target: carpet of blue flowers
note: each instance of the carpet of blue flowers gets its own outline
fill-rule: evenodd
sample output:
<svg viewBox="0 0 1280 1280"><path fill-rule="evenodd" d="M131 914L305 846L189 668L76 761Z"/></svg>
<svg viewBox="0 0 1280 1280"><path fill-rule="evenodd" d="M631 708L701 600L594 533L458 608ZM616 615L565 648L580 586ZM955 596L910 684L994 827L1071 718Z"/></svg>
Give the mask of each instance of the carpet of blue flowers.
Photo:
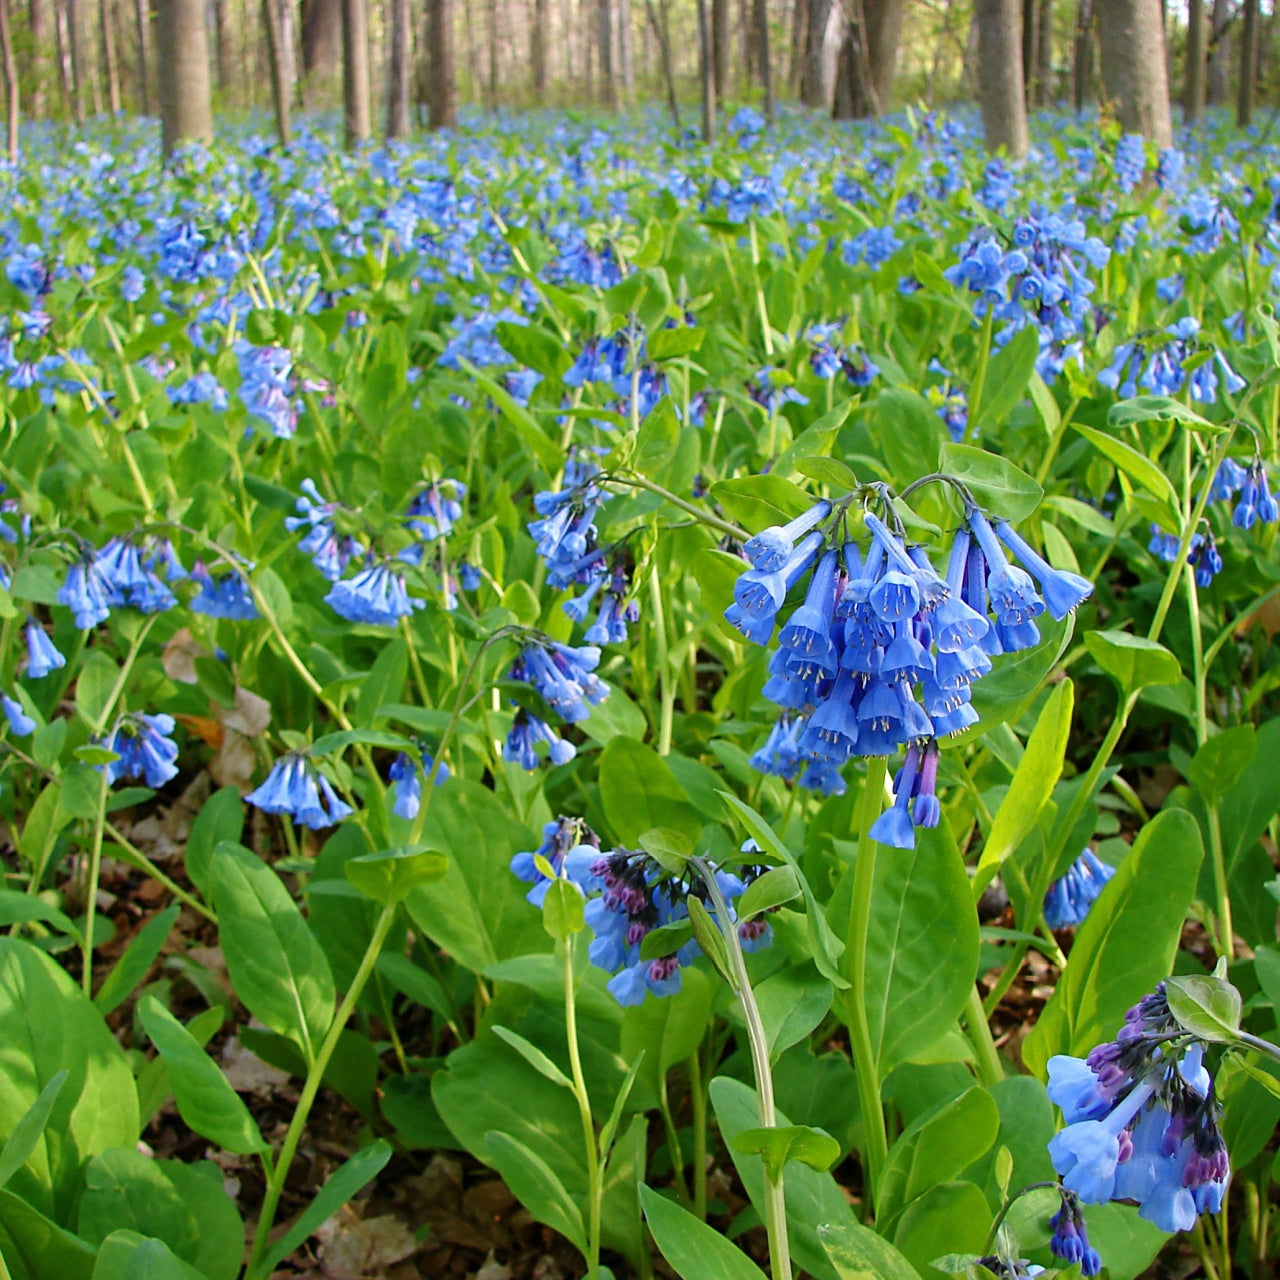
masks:
<svg viewBox="0 0 1280 1280"><path fill-rule="evenodd" d="M0 359L0 1046L0 1271L14 1280L287 1276L323 1266L335 1214L369 1218L440 1152L495 1171L541 1235L483 1271L623 1277L940 1276L1270 1274L1280 1050L1278 821L1280 342L1280 140L1207 127L1161 154L1101 121L1043 117L1026 165L990 160L966 119L914 114L854 126L739 110L716 149L676 136L656 115L605 123L565 116L473 117L458 133L343 154L320 122L283 152L246 128L163 169L149 132L30 133L22 165L4 169ZM428 1206L396 1259L423 1275L475 1273ZM277 1115L223 1066L239 1054L283 1073L288 1105ZM316 1174L316 1120L347 1115L341 1157Z"/></svg>

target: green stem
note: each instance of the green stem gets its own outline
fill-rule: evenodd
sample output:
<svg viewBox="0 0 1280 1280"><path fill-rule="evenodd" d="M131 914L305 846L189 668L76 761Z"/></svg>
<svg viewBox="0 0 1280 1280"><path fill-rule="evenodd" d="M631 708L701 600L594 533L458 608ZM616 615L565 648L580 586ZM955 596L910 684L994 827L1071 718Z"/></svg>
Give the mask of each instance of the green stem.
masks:
<svg viewBox="0 0 1280 1280"><path fill-rule="evenodd" d="M670 754L672 743L676 689L670 664L667 625L659 576L656 563L651 563L649 581L652 616L652 631L655 641L659 690L660 712L657 742L657 753L663 756Z"/></svg>
<svg viewBox="0 0 1280 1280"><path fill-rule="evenodd" d="M105 831L120 849L116 855L121 861L131 865L159 883L172 895L213 924L217 925L217 916L209 907L192 894L185 890L162 871L141 851L134 846L109 820L105 822Z"/></svg>
<svg viewBox="0 0 1280 1280"><path fill-rule="evenodd" d="M666 1077L664 1074L659 1081L659 1110L663 1121L668 1151L672 1164L677 1194L681 1202L687 1204L692 1200L684 1170L685 1163L683 1150L671 1110Z"/></svg>
<svg viewBox="0 0 1280 1280"><path fill-rule="evenodd" d="M989 308L985 317L980 342L977 367L970 385L968 400L969 408L969 422L976 427L980 413L992 342L993 326L993 311Z"/></svg>
<svg viewBox="0 0 1280 1280"><path fill-rule="evenodd" d="M746 542L751 535L744 530L701 509L668 490L637 474L626 475L614 473L609 478L615 482L637 487L660 497L709 527L740 542Z"/></svg>
<svg viewBox="0 0 1280 1280"><path fill-rule="evenodd" d="M695 858L690 860L702 878L714 908L716 921L724 941L729 963L730 977L744 1017L756 1084L760 1124L764 1128L776 1128L777 1124L768 1042L758 1004L754 995L734 920L713 873L703 861ZM763 1169L765 1190L765 1219L773 1280L792 1280L783 1173L774 1180L766 1164Z"/></svg>
<svg viewBox="0 0 1280 1280"><path fill-rule="evenodd" d="M99 882L104 829L106 818L106 802L110 787L106 768L100 770L100 782L90 855L88 881L86 889L86 906L81 948L82 956L82 988L86 997L91 999L93 980L92 957L94 943L97 893Z"/></svg>
<svg viewBox="0 0 1280 1280"><path fill-rule="evenodd" d="M1080 397L1074 397L1063 414L1051 437L1050 442L1036 476L1037 483L1043 486L1055 460L1066 432L1080 403Z"/></svg>
<svg viewBox="0 0 1280 1280"><path fill-rule="evenodd" d="M694 1213L705 1222L707 1209L707 1096L704 1084L701 1058L702 1048L700 1045L689 1061L690 1092L694 1142L693 1193Z"/></svg>
<svg viewBox="0 0 1280 1280"><path fill-rule="evenodd" d="M570 940L560 940L557 944L562 960L565 989L566 1032L573 1089L578 1106L583 1132L584 1151L587 1163L588 1183L587 1266L587 1280L597 1280L599 1273L600 1234L603 1187L603 1172L597 1136L579 1050L576 1014L575 981Z"/></svg>
<svg viewBox="0 0 1280 1280"><path fill-rule="evenodd" d="M867 947L878 845L869 833L882 808L888 760L879 756L869 758L858 809L858 846L854 869L843 970L851 985L842 997L862 1111L865 1150L864 1217L871 1218L874 1204L874 1190L887 1157L888 1141L877 1067L866 1004Z"/></svg>
<svg viewBox="0 0 1280 1280"><path fill-rule="evenodd" d="M968 1037L975 1051L978 1077L984 1086L990 1087L1000 1082L1005 1076L1003 1064L993 1039L987 1015L977 985L971 987L966 1010Z"/></svg>
<svg viewBox="0 0 1280 1280"><path fill-rule="evenodd" d="M762 327L763 341L766 354L771 360L774 354L773 340L763 288L760 280L759 269L760 260L757 229L753 218L749 222L749 232L753 279L759 316Z"/></svg>
<svg viewBox="0 0 1280 1280"><path fill-rule="evenodd" d="M387 903L383 908L357 970L310 1068L291 1120L281 1149L268 1180L246 1269L246 1280L261 1280L261 1264L287 1177L325 1073L343 1031L371 974L392 926L397 910L396 903Z"/></svg>

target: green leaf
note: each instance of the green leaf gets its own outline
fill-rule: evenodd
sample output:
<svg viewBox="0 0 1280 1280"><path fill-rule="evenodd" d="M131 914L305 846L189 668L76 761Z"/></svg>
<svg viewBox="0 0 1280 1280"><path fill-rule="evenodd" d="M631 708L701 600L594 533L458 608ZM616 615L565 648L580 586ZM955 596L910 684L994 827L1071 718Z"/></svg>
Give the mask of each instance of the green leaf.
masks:
<svg viewBox="0 0 1280 1280"><path fill-rule="evenodd" d="M875 1198L877 1222L887 1227L910 1203L940 1183L956 1177L986 1153L995 1143L1000 1125L1000 1113L991 1094L975 1086L915 1118L893 1144L880 1176Z"/></svg>
<svg viewBox="0 0 1280 1280"><path fill-rule="evenodd" d="M1026 394L1039 354L1039 333L1035 326L1029 325L1016 333L1006 346L991 355L979 402L975 407L971 429L976 435L991 426L1003 423ZM1021 518L1000 511L1010 519Z"/></svg>
<svg viewBox="0 0 1280 1280"><path fill-rule="evenodd" d="M495 404L508 424L512 427L524 445L534 454L545 471L553 476L563 466L563 455L558 443L550 438L531 411L512 397L505 388L463 358L458 364Z"/></svg>
<svg viewBox="0 0 1280 1280"><path fill-rule="evenodd" d="M997 513L1001 518L1014 522L1024 520L1036 510L1043 497L1043 489L1035 480L1003 457L974 446L956 443L945 443L941 449L939 470L954 475L968 486L982 505Z"/></svg>
<svg viewBox="0 0 1280 1280"><path fill-rule="evenodd" d="M1269 1093L1274 1097L1280 1098L1280 1079L1272 1071L1259 1066L1254 1063L1247 1057L1243 1055L1236 1060L1238 1066L1250 1077L1258 1083Z"/></svg>
<svg viewBox="0 0 1280 1280"><path fill-rule="evenodd" d="M829 1170L840 1156L840 1144L823 1130L803 1125L760 1127L740 1131L733 1139L735 1149L745 1154L757 1154L761 1156L770 1179L777 1182L788 1162L797 1161L821 1172Z"/></svg>
<svg viewBox="0 0 1280 1280"><path fill-rule="evenodd" d="M691 839L697 838L702 822L665 760L656 751L633 738L617 735L603 748L599 763L599 781L602 808L617 840L622 846L638 848L642 833L659 827L673 830Z"/></svg>
<svg viewBox="0 0 1280 1280"><path fill-rule="evenodd" d="M542 907L542 918L544 927L551 938L558 942L564 942L585 928L584 910L585 906L583 894L576 884L564 878L556 878L549 883Z"/></svg>
<svg viewBox="0 0 1280 1280"><path fill-rule="evenodd" d="M9 1174L9 1189L40 1211L59 1221L71 1221L85 1163L102 1150L136 1143L140 1129L136 1085L126 1056L91 1002L67 973L42 951L23 940L0 937L0 1042L7 1051L0 1098L0 1136L10 1143L58 1073L67 1072L67 1083L56 1093L47 1118L21 1168Z"/></svg>
<svg viewBox="0 0 1280 1280"><path fill-rule="evenodd" d="M770 470L770 474L786 477L795 471L801 474L809 474L801 469L801 461L834 461L824 457L833 448L838 432L847 420L854 406L854 400L847 400L831 409L802 431L779 456ZM837 493L844 493L854 486L838 481L836 487ZM852 470L836 462L835 468L843 468L844 474L853 475ZM858 482L854 476L854 485Z"/></svg>
<svg viewBox="0 0 1280 1280"><path fill-rule="evenodd" d="M802 892L795 869L788 865L771 868L749 884L736 903L736 913L739 920L745 922L764 912L800 897Z"/></svg>
<svg viewBox="0 0 1280 1280"><path fill-rule="evenodd" d="M500 321L495 328L495 335L502 347L518 361L545 377L558 379L573 362L562 341L538 325Z"/></svg>
<svg viewBox="0 0 1280 1280"><path fill-rule="evenodd" d="M894 1244L915 1267L927 1275L933 1259L952 1251L978 1253L983 1249L993 1216L984 1194L973 1183L954 1181L940 1183L912 1202L899 1218L894 1235Z"/></svg>
<svg viewBox="0 0 1280 1280"><path fill-rule="evenodd" d="M180 913L180 907L176 904L154 916L139 930L102 984L94 998L94 1004L104 1017L117 1008L143 979L159 955Z"/></svg>
<svg viewBox="0 0 1280 1280"><path fill-rule="evenodd" d="M1207 1042L1229 1044L1238 1043L1242 1011L1242 1000L1239 991L1225 979L1210 976L1190 975L1166 980L1166 994L1171 1014L1184 1030Z"/></svg>
<svg viewBox="0 0 1280 1280"><path fill-rule="evenodd" d="M408 659L407 645L402 637L396 636L385 643L360 687L355 706L355 719L362 726L371 727L380 708L399 702L407 679Z"/></svg>
<svg viewBox="0 0 1280 1280"><path fill-rule="evenodd" d="M703 951L717 971L733 988L737 989L737 982L730 967L727 949L723 936L701 900L691 894L687 900L687 908L694 935Z"/></svg>
<svg viewBox="0 0 1280 1280"><path fill-rule="evenodd" d="M213 793L205 802L193 821L185 849L185 865L191 880L206 898L210 896L213 851L217 845L224 843L239 843L244 824L244 806L237 787L228 785Z"/></svg>
<svg viewBox="0 0 1280 1280"><path fill-rule="evenodd" d="M979 945L978 926L968 874L946 824L917 831L915 850L883 850L877 858L867 942L866 983L868 1020L879 1073L883 1078L894 1067L923 1053L950 1030L965 1004L975 978Z"/></svg>
<svg viewBox="0 0 1280 1280"><path fill-rule="evenodd" d="M340 730L324 735L313 743L307 751L313 758L320 758L341 751L352 745L362 745L400 751L412 749L413 743L403 735L384 730L357 729L353 730Z"/></svg>
<svg viewBox="0 0 1280 1280"><path fill-rule="evenodd" d="M536 1070L547 1079L560 1086L572 1091L574 1087L569 1077L541 1050L524 1037L504 1026L494 1025L492 1029L497 1036L513 1048Z"/></svg>
<svg viewBox="0 0 1280 1280"><path fill-rule="evenodd" d="M670 996L627 1007L623 1011L620 1051L624 1059L635 1061L640 1054L644 1054L644 1076L657 1093L661 1081L672 1067L691 1058L700 1046L712 1019L713 1001L712 982L703 971L695 967L683 969L681 988Z"/></svg>
<svg viewBox="0 0 1280 1280"><path fill-rule="evenodd" d="M1127 475L1141 488L1155 498L1167 504L1172 511L1178 510L1177 495L1164 471L1154 462L1125 442L1108 435L1104 432L1073 421L1072 427L1087 439L1119 470Z"/></svg>
<svg viewBox="0 0 1280 1280"><path fill-rule="evenodd" d="M680 425L673 402L669 396L663 396L641 423L636 437L633 464L637 471L652 478L658 474L673 457L679 440Z"/></svg>
<svg viewBox="0 0 1280 1280"><path fill-rule="evenodd" d="M315 1197L284 1234L263 1256L262 1274L270 1274L293 1253L326 1221L336 1213L383 1169L393 1153L392 1145L381 1138L354 1154L328 1179Z"/></svg>
<svg viewBox="0 0 1280 1280"><path fill-rule="evenodd" d="M144 1029L168 1065L176 1103L184 1121L199 1134L227 1150L240 1154L251 1154L269 1149L246 1107L221 1071L187 1029L152 996L140 1002L138 1010Z"/></svg>
<svg viewBox="0 0 1280 1280"><path fill-rule="evenodd" d="M695 1277L699 1280L765 1280L763 1273L742 1252L720 1233L679 1206L646 1186L639 1189L645 1218L662 1254L674 1269L677 1276Z"/></svg>
<svg viewBox="0 0 1280 1280"><path fill-rule="evenodd" d="M1254 760L1258 750L1257 736L1253 725L1247 723L1221 731L1207 740L1197 751L1189 767L1188 778L1210 805L1217 805L1235 784Z"/></svg>
<svg viewBox="0 0 1280 1280"><path fill-rule="evenodd" d="M663 827L657 827L641 832L636 844L657 861L667 871L677 874L683 873L687 860L694 852L694 842L686 833Z"/></svg>
<svg viewBox="0 0 1280 1280"><path fill-rule="evenodd" d="M1224 428L1213 423L1185 405L1169 396L1143 395L1118 402L1112 406L1108 413L1108 425L1122 428L1149 421L1182 421L1200 431L1218 433Z"/></svg>
<svg viewBox="0 0 1280 1280"><path fill-rule="evenodd" d="M118 753L106 747L97 744L89 743L76 748L72 753L75 758L83 763L93 766L104 766L121 758Z"/></svg>
<svg viewBox="0 0 1280 1280"><path fill-rule="evenodd" d="M545 1160L514 1136L500 1131L491 1131L485 1135L485 1146L492 1163L501 1170L504 1179L512 1191L533 1217L567 1238L582 1252L586 1252L586 1234L581 1211L572 1196Z"/></svg>
<svg viewBox="0 0 1280 1280"><path fill-rule="evenodd" d="M826 1223L818 1227L818 1234L826 1253L840 1280L920 1280L919 1273L888 1241L870 1229L854 1221Z"/></svg>
<svg viewBox="0 0 1280 1280"><path fill-rule="evenodd" d="M336 996L328 961L294 901L274 870L242 846L226 844L217 847L212 870L213 897L218 911L220 941L233 986L246 1007L270 1029L293 1040L310 1063L334 1017Z"/></svg>
<svg viewBox="0 0 1280 1280"><path fill-rule="evenodd" d="M1063 680L1055 685L1036 723L1008 790L995 815L973 881L973 897L979 897L1005 860L1036 825L1062 773L1072 717L1074 690L1070 680Z"/></svg>
<svg viewBox="0 0 1280 1280"><path fill-rule="evenodd" d="M833 995L832 984L807 963L789 965L755 986L755 995L764 1028L771 1061L775 1061L791 1046L800 1042L821 1024L831 1006Z"/></svg>
<svg viewBox="0 0 1280 1280"><path fill-rule="evenodd" d="M693 353L701 348L706 332L703 328L685 326L661 329L649 336L647 342L649 357L655 360L667 359Z"/></svg>
<svg viewBox="0 0 1280 1280"><path fill-rule="evenodd" d="M57 1098L68 1078L68 1073L64 1068L53 1075L30 1107L13 1128L0 1156L0 1187L6 1186L15 1173L26 1164L45 1130Z"/></svg>
<svg viewBox="0 0 1280 1280"><path fill-rule="evenodd" d="M425 845L401 846L349 859L342 865L345 876L363 894L384 906L399 904L416 887L441 880L448 869L448 855Z"/></svg>
<svg viewBox="0 0 1280 1280"><path fill-rule="evenodd" d="M796 485L779 477L767 474L717 481L710 489L710 496L750 532L754 533L772 525L783 524L813 506L815 499Z"/></svg>
<svg viewBox="0 0 1280 1280"><path fill-rule="evenodd" d="M121 1228L112 1232L100 1246L92 1274L92 1280L202 1280L202 1273L181 1260L162 1240L147 1237L130 1228Z"/></svg>
<svg viewBox="0 0 1280 1280"><path fill-rule="evenodd" d="M818 481L839 494L855 490L861 482L856 473L846 464L838 459L820 456L806 456L796 458L795 468L801 475Z"/></svg>
<svg viewBox="0 0 1280 1280"><path fill-rule="evenodd" d="M1148 686L1175 684L1182 678L1181 667L1176 657L1158 642L1120 630L1090 631L1085 635L1086 648L1101 668L1115 679L1126 696Z"/></svg>
<svg viewBox="0 0 1280 1280"><path fill-rule="evenodd" d="M1193 896L1203 852L1199 830L1193 817L1184 811L1166 808L1147 824L1077 932L1072 949L1072 960L1023 1045L1023 1059L1029 1069L1043 1076L1049 1057L1061 1053L1083 1054L1097 1044L1114 1037L1128 1008L1170 974L1186 913Z"/></svg>
<svg viewBox="0 0 1280 1280"><path fill-rule="evenodd" d="M650 930L642 939L640 949L640 958L646 962L669 955L677 951L693 937L693 925L688 918Z"/></svg>
<svg viewBox="0 0 1280 1280"><path fill-rule="evenodd" d="M815 963L820 973L838 988L848 988L848 982L837 966L845 946L828 924L825 911L819 904L795 857L758 813L730 792L722 791L720 797L762 850L789 866L795 874L805 901L807 933Z"/></svg>

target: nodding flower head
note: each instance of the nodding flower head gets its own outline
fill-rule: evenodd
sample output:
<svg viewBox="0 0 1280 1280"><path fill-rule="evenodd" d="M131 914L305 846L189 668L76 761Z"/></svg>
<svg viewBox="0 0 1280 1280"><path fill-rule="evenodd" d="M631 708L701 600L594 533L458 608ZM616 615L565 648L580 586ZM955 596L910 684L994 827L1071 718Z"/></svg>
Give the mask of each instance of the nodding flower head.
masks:
<svg viewBox="0 0 1280 1280"><path fill-rule="evenodd" d="M1082 924L1092 906L1115 873L1113 868L1099 860L1091 850L1085 849L1063 876L1054 882L1046 894L1043 911L1046 925L1052 929L1075 927Z"/></svg>
<svg viewBox="0 0 1280 1280"><path fill-rule="evenodd" d="M142 779L148 787L158 788L177 775L178 746L170 737L175 727L175 720L169 715L138 714L126 718L109 740L108 746L119 757L105 766L107 781L112 785L121 780Z"/></svg>
<svg viewBox="0 0 1280 1280"><path fill-rule="evenodd" d="M276 762L264 782L245 797L249 803L267 813L292 817L295 822L314 830L320 830L336 825L353 812L352 808L338 796L326 777L318 771L302 753L291 752Z"/></svg>

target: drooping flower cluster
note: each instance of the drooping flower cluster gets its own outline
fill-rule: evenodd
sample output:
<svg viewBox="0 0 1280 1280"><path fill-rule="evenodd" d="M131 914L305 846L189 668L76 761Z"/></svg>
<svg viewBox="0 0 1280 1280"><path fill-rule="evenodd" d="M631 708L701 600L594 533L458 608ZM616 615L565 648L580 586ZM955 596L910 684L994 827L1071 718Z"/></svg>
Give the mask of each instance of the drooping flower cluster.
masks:
<svg viewBox="0 0 1280 1280"><path fill-rule="evenodd" d="M316 769L305 755L299 752L290 752L276 762L264 782L244 799L266 813L290 816L297 823L314 830L321 830L335 825L354 811L337 795L328 779Z"/></svg>
<svg viewBox="0 0 1280 1280"><path fill-rule="evenodd" d="M1111 364L1097 374L1099 383L1126 397L1137 396L1139 388L1152 394L1174 395L1186 385L1192 399L1201 403L1214 403L1218 397L1220 382L1228 394L1236 394L1247 384L1232 367L1221 349L1213 348L1211 357L1195 365L1188 374L1187 365L1200 348L1199 339L1200 321L1189 315L1167 327L1168 340L1157 343L1140 338L1120 343L1113 351Z"/></svg>
<svg viewBox="0 0 1280 1280"><path fill-rule="evenodd" d="M907 747L907 759L898 777L894 809L879 820L877 839L910 848L914 826L937 824L935 739L962 731L979 718L971 705L971 685L991 668L991 657L1031 647L1041 639L1035 619L1046 611L1060 621L1090 595L1093 584L1077 575L1053 569L1002 519L994 525L966 498L967 520L952 542L945 578L937 573L923 547L911 545L870 511L863 513L871 544L864 554L847 533L847 498L837 505L822 500L785 525L771 527L750 538L743 549L752 567L739 576L726 619L750 641L768 647L789 593L809 574L804 600L782 624L763 693L785 711L752 762L766 771L831 794L843 789L838 769L853 756L891 755ZM1010 549L1025 568L1009 563L1004 548Z"/></svg>
<svg viewBox="0 0 1280 1280"><path fill-rule="evenodd" d="M581 721L589 716L589 705L597 705L608 696L609 688L595 673L600 657L599 647L591 645L572 647L539 636L526 644L510 670L508 678L529 683L556 714L569 723Z"/></svg>
<svg viewBox="0 0 1280 1280"><path fill-rule="evenodd" d="M353 577L336 582L324 598L339 616L350 622L386 627L395 627L400 620L425 607L425 600L409 596L404 577L388 562L369 564Z"/></svg>
<svg viewBox="0 0 1280 1280"><path fill-rule="evenodd" d="M239 621L254 620L260 616L247 579L240 571L232 569L215 577L201 561L195 561L191 571L191 580L200 586L197 595L191 600L190 609L211 617Z"/></svg>
<svg viewBox="0 0 1280 1280"><path fill-rule="evenodd" d="M515 714L511 728L504 743L503 760L518 765L531 772L537 769L541 762L536 749L539 743L546 743L547 749L546 762L554 766L566 764L576 757L577 749L574 744L559 736L545 720L524 708L518 708Z"/></svg>
<svg viewBox="0 0 1280 1280"><path fill-rule="evenodd" d="M410 820L416 818L420 807L423 780L435 766L435 759L419 742L414 753L401 752L392 763L389 769L389 777L394 785L395 794L392 811L395 816ZM451 774L448 766L442 759L436 769L433 785L442 786Z"/></svg>
<svg viewBox="0 0 1280 1280"><path fill-rule="evenodd" d="M1049 1144L1050 1157L1065 1186L1087 1204L1126 1199L1138 1203L1140 1215L1167 1232L1191 1230L1199 1213L1220 1211L1230 1171L1228 1152L1219 1127L1220 1107L1204 1062L1204 1044L1187 1034L1171 1014L1163 983L1129 1010L1115 1041L1096 1046L1085 1060L1063 1055L1049 1060L1049 1098L1061 1108L1067 1126Z"/></svg>
<svg viewBox="0 0 1280 1280"><path fill-rule="evenodd" d="M1084 1214L1078 1197L1072 1192L1060 1187L1061 1195L1060 1207L1050 1220L1053 1233L1049 1243L1050 1252L1068 1265L1079 1264L1082 1276L1094 1276L1100 1273L1102 1266L1101 1257L1089 1241Z"/></svg>
<svg viewBox="0 0 1280 1280"><path fill-rule="evenodd" d="M510 870L519 879L532 885L525 898L534 905L541 908L551 879L538 864L542 859L555 877L565 874L566 861L572 853L575 858L574 866L579 875L588 874L590 865L599 854L599 838L581 818L560 816L543 826L543 842L536 851L517 852L511 860Z"/></svg>
<svg viewBox="0 0 1280 1280"><path fill-rule="evenodd" d="M1092 850L1086 848L1065 874L1053 883L1046 895L1043 906L1044 923L1051 929L1075 927L1083 923L1091 907L1115 873L1115 869L1098 859Z"/></svg>
<svg viewBox="0 0 1280 1280"><path fill-rule="evenodd" d="M27 713L21 702L7 694L0 692L0 709L3 713L7 722L10 732L19 737L24 737L34 733L37 727L36 721Z"/></svg>
<svg viewBox="0 0 1280 1280"><path fill-rule="evenodd" d="M333 517L341 510L341 504L324 500L313 480L308 478L301 481L302 496L297 499L295 505L298 515L286 517L284 522L287 529L292 532L302 531L298 549L311 556L313 565L324 577L334 582L338 581L352 559L364 553L364 547L353 535L338 533Z"/></svg>
<svg viewBox="0 0 1280 1280"><path fill-rule="evenodd" d="M596 514L610 495L594 480L598 469L592 462L571 458L566 464L561 489L540 491L534 498L534 507L540 517L527 524L528 531L535 541L538 553L547 565L549 584L561 590L591 578L602 556L597 544Z"/></svg>
<svg viewBox="0 0 1280 1280"><path fill-rule="evenodd" d="M838 341L841 325L834 323L823 323L812 326L807 336L811 346L809 360L814 373L821 378L832 378L841 372L851 385L859 389L867 387L879 375L879 368L859 345L850 346Z"/></svg>
<svg viewBox="0 0 1280 1280"><path fill-rule="evenodd" d="M296 433L298 413L293 401L294 386L292 353L286 348L275 346L255 346L241 339L235 349L241 380L239 395L250 415L265 423L277 438L290 438Z"/></svg>
<svg viewBox="0 0 1280 1280"><path fill-rule="evenodd" d="M67 659L57 648L43 627L33 619L28 619L25 630L25 638L28 656L26 675L28 679L41 679L47 676L53 671L65 667Z"/></svg>
<svg viewBox="0 0 1280 1280"><path fill-rule="evenodd" d="M83 545L77 558L69 567L67 577L57 596L58 602L72 609L78 627L88 629L106 620L112 608L133 607L146 614L166 611L177 605L177 599L160 573L170 582L185 578L187 574L167 539L137 539L130 537L114 537L100 551L87 544Z"/></svg>
<svg viewBox="0 0 1280 1280"><path fill-rule="evenodd" d="M149 788L160 788L178 773L176 762L179 748L170 736L175 728L174 718L166 714L138 714L126 717L106 744L118 757L104 766L108 784L113 785L120 780L143 779Z"/></svg>

